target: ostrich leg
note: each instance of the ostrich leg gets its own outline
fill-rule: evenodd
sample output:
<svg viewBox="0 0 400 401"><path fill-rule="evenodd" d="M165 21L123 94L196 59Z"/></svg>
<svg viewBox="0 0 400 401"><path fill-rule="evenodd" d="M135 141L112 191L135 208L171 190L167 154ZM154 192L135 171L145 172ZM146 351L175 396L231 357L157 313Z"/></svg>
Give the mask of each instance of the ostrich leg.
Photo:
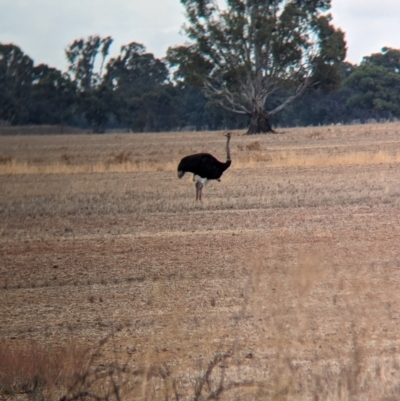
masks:
<svg viewBox="0 0 400 401"><path fill-rule="evenodd" d="M195 185L196 187L196 201L199 200L200 200L201 203L202 201L202 192L203 184L199 181L197 181Z"/></svg>

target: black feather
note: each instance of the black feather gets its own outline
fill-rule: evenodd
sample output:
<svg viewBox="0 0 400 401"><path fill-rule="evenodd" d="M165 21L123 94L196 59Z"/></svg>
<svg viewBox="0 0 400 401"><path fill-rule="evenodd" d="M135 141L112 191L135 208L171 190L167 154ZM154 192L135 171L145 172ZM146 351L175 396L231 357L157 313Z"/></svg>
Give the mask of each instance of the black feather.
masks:
<svg viewBox="0 0 400 401"><path fill-rule="evenodd" d="M225 163L218 161L213 155L206 153L199 153L184 157L180 162L177 169L179 178L182 178L186 172L190 172L203 178L210 180L217 180L221 177L223 173L231 164L231 160L227 160Z"/></svg>

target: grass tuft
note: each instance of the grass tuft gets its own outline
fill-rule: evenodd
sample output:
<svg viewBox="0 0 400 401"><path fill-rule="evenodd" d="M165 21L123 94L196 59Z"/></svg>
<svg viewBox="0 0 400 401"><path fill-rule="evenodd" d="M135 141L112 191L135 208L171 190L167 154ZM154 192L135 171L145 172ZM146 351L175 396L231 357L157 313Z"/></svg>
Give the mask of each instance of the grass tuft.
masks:
<svg viewBox="0 0 400 401"><path fill-rule="evenodd" d="M73 343L68 344L62 348L57 349L49 347L45 347L35 342L31 342L23 345L19 344L10 344L3 341L0 344L0 395L10 397L9 399L18 399L17 394L26 394L29 399L39 399L46 400L55 399L61 397L73 383L77 375L81 375L87 368L86 362L87 358L87 352Z"/></svg>
<svg viewBox="0 0 400 401"><path fill-rule="evenodd" d="M12 157L8 156L1 156L0 154L0 165L7 165L12 163Z"/></svg>

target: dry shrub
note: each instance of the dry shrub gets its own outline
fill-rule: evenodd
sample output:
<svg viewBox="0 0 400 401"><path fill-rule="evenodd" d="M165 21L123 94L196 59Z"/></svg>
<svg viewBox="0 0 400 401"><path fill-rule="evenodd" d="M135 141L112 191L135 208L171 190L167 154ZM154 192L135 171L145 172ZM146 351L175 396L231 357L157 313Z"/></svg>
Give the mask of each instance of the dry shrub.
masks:
<svg viewBox="0 0 400 401"><path fill-rule="evenodd" d="M89 164L68 164L64 163L38 164L31 164L27 162L17 162L13 159L11 163L3 165L0 164L0 175L10 174L14 175L27 174L81 174L104 173L120 173L168 171L174 171L177 165L176 161L165 162L149 159L148 160L124 162L100 162Z"/></svg>
<svg viewBox="0 0 400 401"><path fill-rule="evenodd" d="M252 380L231 379L225 373L227 366L227 360L231 360L233 355L229 352L217 353L196 373L192 372L189 379L177 376L169 362L161 360L160 356L156 359L148 358L138 365L132 362L129 357L123 362L116 357L112 363L101 362L104 348L115 341L113 333L100 342L91 354L70 346L60 349L45 348L35 343L17 348L11 348L4 341L0 347L0 399L9 400L20 400L22 395L24 400L43 401L58 399L65 401L87 400L110 401L137 399L149 400L170 399L191 399L195 400L216 399L223 394L231 394L240 389L251 388L255 385Z"/></svg>
<svg viewBox="0 0 400 401"><path fill-rule="evenodd" d="M375 164L400 163L400 153L383 151L373 152L353 152L342 154L329 154L324 152L311 154L307 154L294 150L285 150L269 150L268 153L261 152L244 153L233 159L233 169L257 168L263 165L270 167L321 166L350 165ZM17 161L11 158L2 163L0 158L0 175L9 174L53 174L112 173L152 172L171 171L175 171L177 164L177 160L162 161L151 158L134 161L130 160L130 152L122 152L105 162L97 162L89 164L72 164L65 160L61 163L41 164L34 164L24 161Z"/></svg>
<svg viewBox="0 0 400 401"><path fill-rule="evenodd" d="M305 136L308 138L311 139L320 139L318 140L324 139L325 136L320 132L313 132Z"/></svg>
<svg viewBox="0 0 400 401"><path fill-rule="evenodd" d="M10 344L3 341L0 345L0 396L10 397L23 393L27 395L29 399L51 399L61 395L70 386L77 375L83 374L87 367L85 360L87 360L87 353L80 347L75 344L71 343L62 348L56 349L49 347L45 347L35 342L31 342L30 344L10 347Z"/></svg>
<svg viewBox="0 0 400 401"><path fill-rule="evenodd" d="M246 149L250 151L261 151L261 143L260 145L259 141L255 141L246 145Z"/></svg>
<svg viewBox="0 0 400 401"><path fill-rule="evenodd" d="M261 152L241 155L234 159L234 169L247 168L252 168L259 167L263 162L269 167L294 167L299 166L303 167L316 166L357 165L400 163L400 153L384 151L380 150L376 152L357 151L346 153L330 153L322 151L309 154L302 151L291 149L281 149L277 150L269 150L268 153Z"/></svg>
<svg viewBox="0 0 400 401"><path fill-rule="evenodd" d="M63 161L66 165L70 165L71 163L72 156L65 153L64 152L61 156L62 163Z"/></svg>
<svg viewBox="0 0 400 401"><path fill-rule="evenodd" d="M120 153L114 154L116 153L111 153L110 157L107 161L108 163L113 164L122 164L131 162L132 156L132 155L131 151L121 151Z"/></svg>
<svg viewBox="0 0 400 401"><path fill-rule="evenodd" d="M29 144L26 138L2 138L0 162L0 175L45 174L70 174L156 172L174 171L182 156L201 151L206 151L215 155L218 159L223 160L224 154L224 144L222 138L215 139L217 133L185 136L181 134L121 136L119 139L114 136L90 137L85 136L67 137L54 136L50 138L38 137L29 138ZM233 169L244 168L308 166L319 166L361 164L400 163L400 153L395 140L391 149L389 140L385 139L384 146L379 151L376 145L372 148L367 148L356 143L348 148L340 145L337 128L332 132L322 127L317 129L289 130L286 136L270 137L251 141L236 135L232 146L239 151L233 157ZM325 136L326 146L316 146L314 139L304 142L305 137L321 139ZM349 128L349 135L357 137L354 128ZM33 159L30 150L33 146L36 150ZM51 149L47 146L50 139L54 144ZM117 150L115 143L116 138L119 142ZM298 131L301 135L292 134ZM15 149L19 152L14 156ZM264 149L268 143L268 150ZM293 135L293 139L287 136Z"/></svg>
<svg viewBox="0 0 400 401"><path fill-rule="evenodd" d="M250 168L254 168L259 167L260 163L269 163L273 160L272 159L269 153L259 152L260 153L244 154L238 157L233 160L233 168L238 169Z"/></svg>
<svg viewBox="0 0 400 401"><path fill-rule="evenodd" d="M342 165L358 165L369 164L392 163L396 163L400 161L400 154L391 153L383 151L373 152L353 152L341 154L316 153L309 155L290 150L286 151L276 152L272 156L271 167L292 166L319 166Z"/></svg>
<svg viewBox="0 0 400 401"><path fill-rule="evenodd" d="M327 256L330 251L329 246L320 246L312 251L299 250L294 256L296 263L291 266L285 266L279 262L279 251L267 259L254 255L244 255L249 273L248 304L256 320L268 317L268 329L277 344L274 359L270 358L268 370L268 381L261 382L259 388L259 399L278 399L282 400L313 399L347 400L356 399L393 400L398 398L399 354L396 348L388 345L383 346L377 345L378 352L371 350L371 338L376 338L374 325L387 311L386 297L381 293L382 299L376 293L376 287L383 287L386 280L368 267L360 269L356 278L349 280L345 271L333 271L330 259ZM324 309L320 312L335 316L332 326L328 325L328 331L321 332L311 339L310 332L319 330L319 320L309 306L320 298ZM342 300L333 306L323 300L325 291L328 287L335 288ZM301 356L301 349L310 339L313 343L307 357ZM328 340L330 336L337 337L332 342ZM341 301L340 312L336 309ZM282 240L282 247L287 245Z"/></svg>
<svg viewBox="0 0 400 401"><path fill-rule="evenodd" d="M32 158L31 162L37 164L39 164L44 163L44 159L40 157L36 157Z"/></svg>
<svg viewBox="0 0 400 401"><path fill-rule="evenodd" d="M9 156L1 156L0 154L0 165L2 165L11 164L12 160L13 159Z"/></svg>

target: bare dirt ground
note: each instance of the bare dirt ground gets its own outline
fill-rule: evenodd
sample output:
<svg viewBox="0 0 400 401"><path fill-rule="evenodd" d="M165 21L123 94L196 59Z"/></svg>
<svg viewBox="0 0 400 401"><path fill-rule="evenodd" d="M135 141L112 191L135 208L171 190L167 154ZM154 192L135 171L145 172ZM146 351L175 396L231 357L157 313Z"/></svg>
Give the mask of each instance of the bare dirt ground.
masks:
<svg viewBox="0 0 400 401"><path fill-rule="evenodd" d="M58 348L70 341L96 348L101 340L111 334L110 340L101 346L99 362L103 367L112 361L135 367L141 393L131 387L131 396L143 399L193 399L364 400L397 400L400 393L400 224L400 124L378 126L326 127L284 130L278 135L243 137L236 132L231 143L233 163L220 182L210 183L205 187L203 205L195 202L195 188L189 176L178 181L175 169L181 157L192 152L209 151L224 161L224 137L219 133L182 133L137 135L0 137L0 339L13 349L33 341Z"/></svg>

